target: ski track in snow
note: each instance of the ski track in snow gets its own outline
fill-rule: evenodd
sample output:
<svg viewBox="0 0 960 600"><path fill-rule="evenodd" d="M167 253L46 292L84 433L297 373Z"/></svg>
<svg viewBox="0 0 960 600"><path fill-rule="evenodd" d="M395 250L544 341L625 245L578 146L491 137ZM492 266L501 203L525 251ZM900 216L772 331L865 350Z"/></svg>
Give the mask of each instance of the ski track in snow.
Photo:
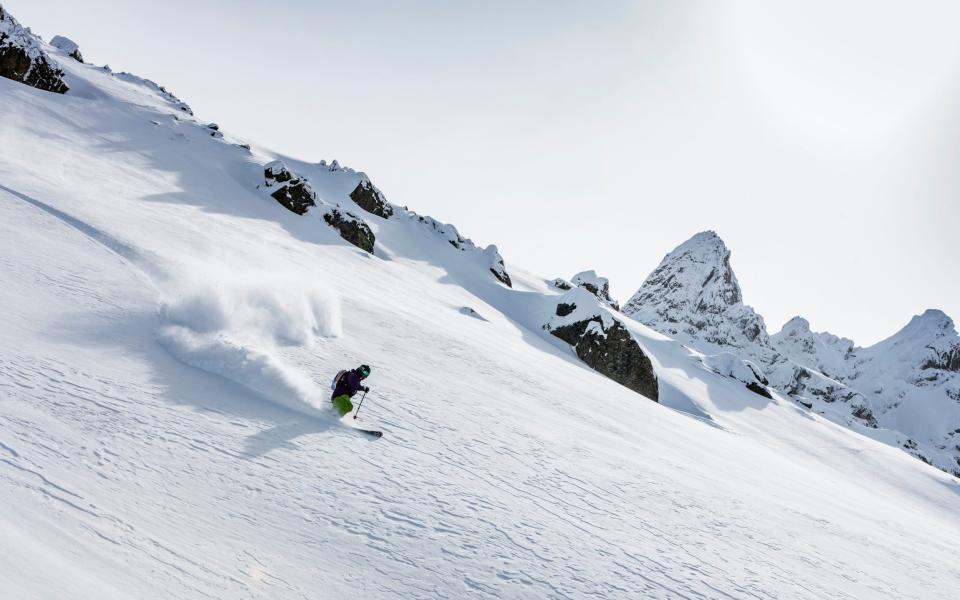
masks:
<svg viewBox="0 0 960 600"><path fill-rule="evenodd" d="M199 211L174 201L117 205L115 215L92 201L70 205L69 192L56 192L73 171L120 178L112 169L142 173L141 157L118 152L105 165L88 149L58 163L62 180L23 193L29 177L0 169L0 301L8 322L0 333L0 539L6 555L0 586L12 598L679 598L955 598L960 592L959 489L950 479L893 450L776 403L768 403L698 367L671 342L644 340L662 363L663 389L696 398L715 425L653 404L587 370L502 307L527 315L533 294L476 286L476 294L449 283L472 276L426 260L374 260L321 235L303 234L298 221L279 232L244 211L241 198ZM338 368L369 360L375 371L359 425L383 427L386 437L373 441L330 421L302 415L266 401L236 382L186 366L157 344L159 291L138 271L151 272L162 253L208 232L210 243L187 252L236 254L238 271L263 252L274 252L310 277L352 282L354 289L338 289L344 299L342 337L276 347L273 358L316 379L320 389ZM404 248L398 224L380 227L377 240ZM462 306L476 306L484 321L460 313ZM154 132L144 133L129 124L131 144ZM145 235L135 248L128 227ZM12 136L9 163L22 141ZM217 144L207 135L190 143Z"/></svg>

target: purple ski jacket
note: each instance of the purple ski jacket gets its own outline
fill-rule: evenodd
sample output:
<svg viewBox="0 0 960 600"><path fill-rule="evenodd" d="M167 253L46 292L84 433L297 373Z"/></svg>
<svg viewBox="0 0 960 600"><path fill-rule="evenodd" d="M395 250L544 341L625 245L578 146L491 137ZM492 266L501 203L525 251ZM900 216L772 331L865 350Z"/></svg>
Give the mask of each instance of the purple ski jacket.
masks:
<svg viewBox="0 0 960 600"><path fill-rule="evenodd" d="M355 369L349 371L341 377L331 397L335 397L346 394L351 397L355 395L359 390L363 389L362 378L358 371Z"/></svg>

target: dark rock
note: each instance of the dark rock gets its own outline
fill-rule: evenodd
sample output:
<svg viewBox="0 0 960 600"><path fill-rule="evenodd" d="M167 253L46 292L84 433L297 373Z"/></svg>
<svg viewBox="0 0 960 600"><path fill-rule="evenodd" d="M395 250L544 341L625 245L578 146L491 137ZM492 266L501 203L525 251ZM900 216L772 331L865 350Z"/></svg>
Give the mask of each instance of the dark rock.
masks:
<svg viewBox="0 0 960 600"><path fill-rule="evenodd" d="M498 271L491 267L490 271L496 278L507 286L512 288L512 281L509 276L506 272L502 270Z"/></svg>
<svg viewBox="0 0 960 600"><path fill-rule="evenodd" d="M495 245L490 245L482 251L489 262L489 271L500 281L512 289L512 281L505 268L504 262Z"/></svg>
<svg viewBox="0 0 960 600"><path fill-rule="evenodd" d="M39 45L36 38L28 29L24 28L0 6L0 76L20 82L41 90L64 94L69 88L63 80L63 71L46 54Z"/></svg>
<svg viewBox="0 0 960 600"><path fill-rule="evenodd" d="M604 329L601 318L597 316L552 329L550 333L573 346L578 357L594 370L654 401L658 401L658 388L657 379L650 361L626 328L617 320L610 328ZM594 322L598 326L590 326Z"/></svg>
<svg viewBox="0 0 960 600"><path fill-rule="evenodd" d="M772 396L767 388L760 384L755 382L751 382L746 385L747 389L757 394L772 400Z"/></svg>
<svg viewBox="0 0 960 600"><path fill-rule="evenodd" d="M555 278L551 283L552 286L558 289L566 291L570 290L573 286L565 280L561 278Z"/></svg>
<svg viewBox="0 0 960 600"><path fill-rule="evenodd" d="M272 182L281 183L290 181L294 178L292 174L282 162L278 161L274 161L265 165L265 178L269 187L274 183Z"/></svg>
<svg viewBox="0 0 960 600"><path fill-rule="evenodd" d="M600 305L598 299L586 290L576 288L564 294L555 311L556 315L544 328L556 337L571 345L580 359L593 369L615 381L655 401L658 399L658 384L651 362L625 326Z"/></svg>
<svg viewBox="0 0 960 600"><path fill-rule="evenodd" d="M338 230L343 239L360 248L370 253L373 253L375 240L375 236L368 225L363 220L349 212L343 212L339 209L334 209L324 215L324 220L332 227Z"/></svg>
<svg viewBox="0 0 960 600"><path fill-rule="evenodd" d="M304 180L296 180L296 181L277 190L270 195L289 210L301 215L305 214L310 207L315 206L315 203L312 191Z"/></svg>
<svg viewBox="0 0 960 600"><path fill-rule="evenodd" d="M264 171L265 183L268 188L277 187L270 195L287 209L297 214L305 214L309 208L316 205L316 196L306 179L293 175L281 161L275 161L266 165Z"/></svg>
<svg viewBox="0 0 960 600"><path fill-rule="evenodd" d="M960 372L960 346L955 346L943 352L937 352L922 365L922 369L937 369L954 372Z"/></svg>
<svg viewBox="0 0 960 600"><path fill-rule="evenodd" d="M361 208L370 213L386 219L393 215L393 208L386 200L382 193L375 187L369 179L363 179L350 194L350 198Z"/></svg>

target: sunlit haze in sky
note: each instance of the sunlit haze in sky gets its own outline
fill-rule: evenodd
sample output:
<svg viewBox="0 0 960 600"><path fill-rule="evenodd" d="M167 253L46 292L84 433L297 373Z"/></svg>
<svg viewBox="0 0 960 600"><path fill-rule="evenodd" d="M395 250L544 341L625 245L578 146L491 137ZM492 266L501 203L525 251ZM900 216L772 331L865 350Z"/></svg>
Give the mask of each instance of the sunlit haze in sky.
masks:
<svg viewBox="0 0 960 600"><path fill-rule="evenodd" d="M960 4L953 2L686 2L678 0L605 2L343 2L219 0L147 2L108 0L4 0L12 15L48 40L58 33L77 41L86 60L155 79L190 104L199 118L216 122L232 134L306 160L334 159L368 174L393 202L450 223L479 244L497 243L506 261L552 279L590 268L611 279L613 295L625 302L668 251L701 229L715 229L728 245L746 300L764 316L771 334L796 313L808 318L815 330L828 330L866 345L887 337L925 308L939 308L960 320L960 35Z"/></svg>

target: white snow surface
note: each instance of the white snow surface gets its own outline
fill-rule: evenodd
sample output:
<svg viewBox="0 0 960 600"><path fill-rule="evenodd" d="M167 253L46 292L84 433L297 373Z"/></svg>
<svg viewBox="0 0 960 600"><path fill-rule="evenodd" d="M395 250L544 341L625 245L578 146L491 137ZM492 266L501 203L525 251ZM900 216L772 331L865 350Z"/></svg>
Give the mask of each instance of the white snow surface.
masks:
<svg viewBox="0 0 960 600"><path fill-rule="evenodd" d="M69 38L59 35L57 35L50 39L50 45L69 55L75 52L79 52L79 48L78 44Z"/></svg>
<svg viewBox="0 0 960 600"><path fill-rule="evenodd" d="M4 599L97 598L957 598L960 592L960 487L957 480L898 451L819 417L776 395L772 401L749 392L739 382L702 368L699 354L637 322L624 321L655 363L662 403L653 403L590 370L543 328L556 306L557 292L542 279L510 264L513 290L491 277L488 254L457 252L415 218L367 219L378 238L374 256L348 245L316 216L292 214L257 190L265 163L278 158L309 179L320 197L362 213L347 197L359 174L280 156L257 146L245 152L229 132L217 139L154 83L61 59L72 92L60 97L0 78L0 352L0 593ZM376 442L328 416L326 389L336 371L363 363L374 366L359 424L386 432Z"/></svg>

